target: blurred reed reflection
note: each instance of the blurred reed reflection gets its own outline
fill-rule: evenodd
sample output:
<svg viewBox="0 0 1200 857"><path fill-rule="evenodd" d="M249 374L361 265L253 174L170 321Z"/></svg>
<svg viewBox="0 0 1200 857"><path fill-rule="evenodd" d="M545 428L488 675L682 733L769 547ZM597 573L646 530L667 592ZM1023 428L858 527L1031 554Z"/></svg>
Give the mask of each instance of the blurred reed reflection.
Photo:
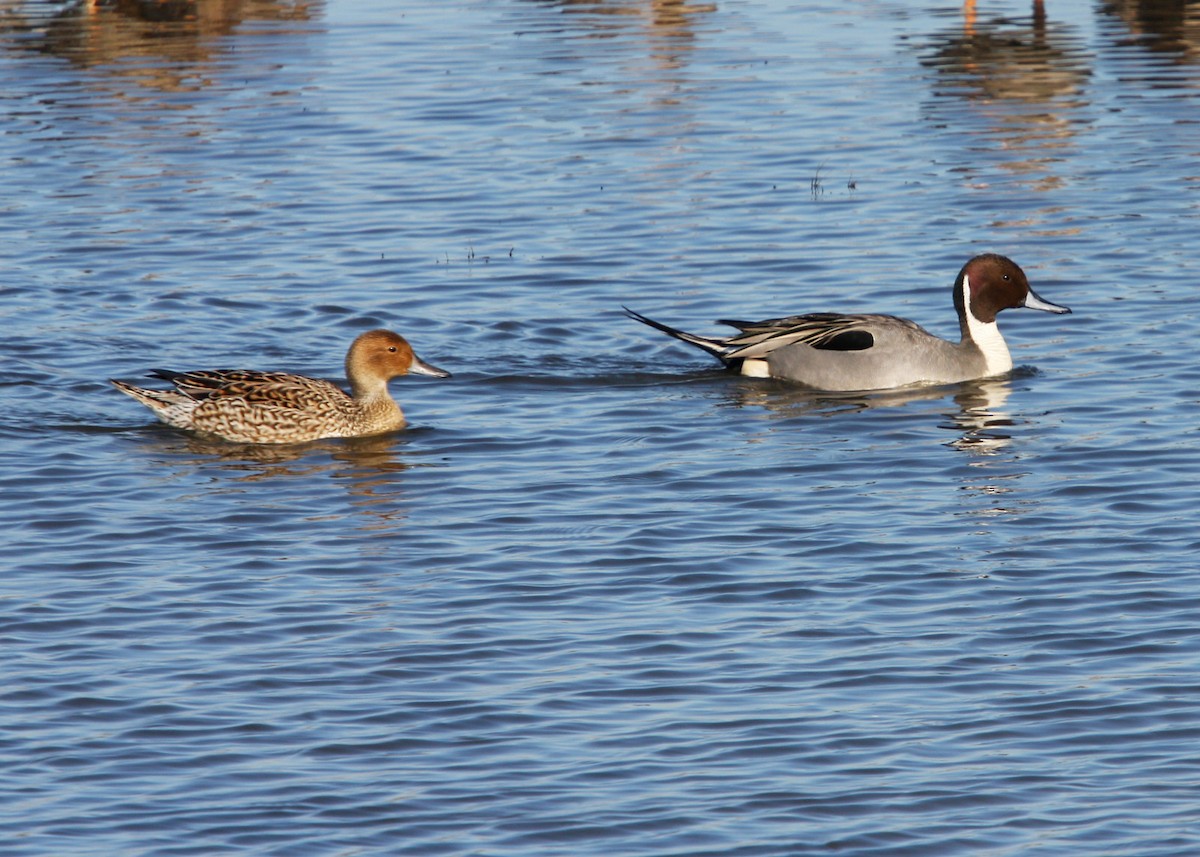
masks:
<svg viewBox="0 0 1200 857"><path fill-rule="evenodd" d="M137 82L141 86L166 91L198 89L206 85L203 66L214 63L221 50L220 39L233 33L244 23L254 21L310 21L324 8L321 0L115 0L80 0L66 4L36 3L23 5L0 19L0 31L17 37L4 42L11 48L60 56L82 67L101 69L107 74Z"/></svg>
<svg viewBox="0 0 1200 857"><path fill-rule="evenodd" d="M572 13L571 23L593 38L609 38L635 27L648 49L648 54L661 69L674 69L683 66L695 40L695 22L698 17L716 11L718 4L677 0L554 0L567 13Z"/></svg>
<svg viewBox="0 0 1200 857"><path fill-rule="evenodd" d="M1186 0L1114 0L1100 4L1101 12L1120 21L1128 34L1121 43L1146 47L1155 52L1170 55L1177 61L1183 63L1194 63L1200 60L1200 4Z"/></svg>
<svg viewBox="0 0 1200 857"><path fill-rule="evenodd" d="M931 36L921 58L922 64L936 71L934 100L928 107L930 118L966 133L975 133L974 146L991 138L1002 157L1001 166L1018 176L1030 178L1036 189L1047 190L1062 186L1053 163L1077 132L1077 108L1086 105L1086 89L1094 59L1084 48L1078 28L1050 20L1042 3L1033 2L1029 18L980 18L973 0L965 4L961 24ZM956 111L959 106L970 107L968 116Z"/></svg>

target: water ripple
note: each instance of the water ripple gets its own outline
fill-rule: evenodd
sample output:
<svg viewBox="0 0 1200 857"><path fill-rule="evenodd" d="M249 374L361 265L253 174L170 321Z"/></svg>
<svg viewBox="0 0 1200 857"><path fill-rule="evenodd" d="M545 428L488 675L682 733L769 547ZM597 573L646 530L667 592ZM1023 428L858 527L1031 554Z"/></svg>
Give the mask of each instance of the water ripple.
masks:
<svg viewBox="0 0 1200 857"><path fill-rule="evenodd" d="M1148 3L947 6L812 4L798 11L707 3L451 3L201 3L22 3L0 19L7 196L0 205L5 409L0 414L0 507L7 537L0 591L0 636L8 654L0 697L6 854L638 854L1189 855L1196 851L1194 727L1200 598L1189 574L1198 545L1193 492L1200 375L1191 354L1195 150L1189 135L1197 41L1187 22ZM623 303L707 331L718 317L845 309L893 311L952 337L951 280L968 255L986 249L1014 255L1040 293L1075 309L1066 319L1011 312L1001 318L1018 369L1010 378L897 393L823 394L726 374L703 355L623 319ZM159 366L283 368L337 380L348 339L375 326L395 327L454 379L392 384L414 426L398 435L269 449L208 442L164 428L106 384Z"/></svg>

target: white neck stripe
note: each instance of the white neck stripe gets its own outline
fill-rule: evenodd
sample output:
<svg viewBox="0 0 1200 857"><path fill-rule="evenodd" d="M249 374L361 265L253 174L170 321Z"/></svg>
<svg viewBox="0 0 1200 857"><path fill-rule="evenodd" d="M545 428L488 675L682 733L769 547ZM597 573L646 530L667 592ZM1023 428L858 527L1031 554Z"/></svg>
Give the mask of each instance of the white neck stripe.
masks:
<svg viewBox="0 0 1200 857"><path fill-rule="evenodd" d="M988 323L982 322L974 315L971 305L971 295L969 277L964 274L963 281L963 303L966 315L967 329L970 337L982 352L985 359L985 368L988 376L1004 374L1014 368L1011 355L995 321Z"/></svg>

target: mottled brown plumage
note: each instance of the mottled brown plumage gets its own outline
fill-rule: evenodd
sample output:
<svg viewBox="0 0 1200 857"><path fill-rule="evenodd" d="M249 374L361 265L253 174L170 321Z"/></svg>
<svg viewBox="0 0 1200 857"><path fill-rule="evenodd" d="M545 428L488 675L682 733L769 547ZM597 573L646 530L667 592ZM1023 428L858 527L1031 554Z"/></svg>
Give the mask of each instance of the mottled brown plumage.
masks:
<svg viewBox="0 0 1200 857"><path fill-rule="evenodd" d="M241 443L293 443L329 437L351 437L379 434L400 429L406 425L403 413L388 391L388 380L411 372L445 379L449 373L421 361L404 338L388 330L373 330L360 335L350 346L344 365L351 388L350 395L330 382L290 373L243 370L206 370L186 372L155 370L150 375L171 382L175 389L161 390L142 388L112 379L118 389L150 408L160 420L170 425Z"/></svg>

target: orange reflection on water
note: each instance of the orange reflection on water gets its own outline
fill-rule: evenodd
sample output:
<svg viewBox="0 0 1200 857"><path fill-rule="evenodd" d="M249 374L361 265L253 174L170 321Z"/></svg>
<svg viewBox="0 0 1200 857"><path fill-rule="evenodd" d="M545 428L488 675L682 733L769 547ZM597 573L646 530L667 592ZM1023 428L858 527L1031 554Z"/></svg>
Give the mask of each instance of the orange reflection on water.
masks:
<svg viewBox="0 0 1200 857"><path fill-rule="evenodd" d="M42 20L30 12L4 18L3 29L29 34L18 46L65 58L76 64L101 69L107 74L136 81L140 86L163 91L195 89L204 85L206 69L223 51L221 39L249 21L309 21L321 4L299 0L178 0L85 0L62 7L56 7Z"/></svg>

